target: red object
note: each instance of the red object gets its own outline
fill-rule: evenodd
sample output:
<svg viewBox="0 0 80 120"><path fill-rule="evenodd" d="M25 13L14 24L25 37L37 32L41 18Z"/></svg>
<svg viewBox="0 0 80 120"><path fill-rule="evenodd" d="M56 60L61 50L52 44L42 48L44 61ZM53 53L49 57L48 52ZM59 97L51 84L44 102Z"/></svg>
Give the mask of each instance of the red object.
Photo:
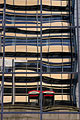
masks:
<svg viewBox="0 0 80 120"><path fill-rule="evenodd" d="M39 95L28 95L31 97L37 97Z"/></svg>
<svg viewBox="0 0 80 120"><path fill-rule="evenodd" d="M31 90L33 91L29 91L28 94L30 94L32 92L39 92L40 94L40 91L38 90Z"/></svg>
<svg viewBox="0 0 80 120"><path fill-rule="evenodd" d="M43 95L46 96L54 96L52 95Z"/></svg>
<svg viewBox="0 0 80 120"><path fill-rule="evenodd" d="M35 97L39 96L40 92L40 90L31 90L33 91L29 91L28 93L30 97ZM54 96L52 95L56 92L48 90L47 90L46 91L42 91L43 94L46 94L43 96ZM32 92L34 93L31 93Z"/></svg>

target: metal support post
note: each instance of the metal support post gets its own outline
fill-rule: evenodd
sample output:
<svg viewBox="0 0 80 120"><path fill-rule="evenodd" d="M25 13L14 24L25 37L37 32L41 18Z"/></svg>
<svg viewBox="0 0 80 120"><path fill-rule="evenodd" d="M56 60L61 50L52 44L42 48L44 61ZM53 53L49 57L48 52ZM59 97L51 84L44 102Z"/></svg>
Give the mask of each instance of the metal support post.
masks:
<svg viewBox="0 0 80 120"><path fill-rule="evenodd" d="M12 78L12 103L14 106L15 102L15 73L14 75L15 69L15 63L13 58L12 63L12 71L13 69Z"/></svg>

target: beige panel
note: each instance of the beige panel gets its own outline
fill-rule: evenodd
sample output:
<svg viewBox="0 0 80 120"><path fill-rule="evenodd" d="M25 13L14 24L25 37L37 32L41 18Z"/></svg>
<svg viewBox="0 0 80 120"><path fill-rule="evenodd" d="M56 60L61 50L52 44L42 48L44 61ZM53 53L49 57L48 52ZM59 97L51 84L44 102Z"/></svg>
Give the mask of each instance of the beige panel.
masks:
<svg viewBox="0 0 80 120"><path fill-rule="evenodd" d="M62 95L55 95L55 100L62 100ZM63 100L69 100L69 99L68 95L63 95Z"/></svg>
<svg viewBox="0 0 80 120"><path fill-rule="evenodd" d="M6 9L6 12L14 12L14 10L12 10Z"/></svg>
<svg viewBox="0 0 80 120"><path fill-rule="evenodd" d="M37 82L32 82L34 83L29 83L26 85L32 85L33 88L35 84L37 88ZM38 83L40 84L39 81Z"/></svg>
<svg viewBox="0 0 80 120"><path fill-rule="evenodd" d="M3 13L3 8L0 8L0 12L1 10Z"/></svg>
<svg viewBox="0 0 80 120"><path fill-rule="evenodd" d="M61 79L61 74L43 74L43 76L54 78L59 79ZM51 76L50 77L50 75L51 75Z"/></svg>
<svg viewBox="0 0 80 120"><path fill-rule="evenodd" d="M4 76L12 76L12 74L4 74Z"/></svg>
<svg viewBox="0 0 80 120"><path fill-rule="evenodd" d="M62 61L65 62L70 62L72 60L68 59L53 59L55 58L51 59L48 59L42 58L42 61L50 62L55 63L62 63Z"/></svg>
<svg viewBox="0 0 80 120"><path fill-rule="evenodd" d="M4 3L4 0L0 0L0 4Z"/></svg>
<svg viewBox="0 0 80 120"><path fill-rule="evenodd" d="M58 33L52 33L48 34L44 34L41 36L49 36L56 35L57 36L57 34ZM63 33L65 34L59 33L58 34L58 35L62 35L60 36L65 35L69 35L69 33ZM54 37L53 36L53 38L54 38ZM57 38L58 38L59 37L57 37Z"/></svg>
<svg viewBox="0 0 80 120"><path fill-rule="evenodd" d="M49 77L57 79L62 79L60 78L67 79L71 77L67 74L62 74L62 77L61 74L43 74L43 76Z"/></svg>
<svg viewBox="0 0 80 120"><path fill-rule="evenodd" d="M27 102L28 101L28 97L26 96L15 96L15 102ZM11 96L4 96L4 103L11 102L12 98ZM62 100L62 96L60 95L55 95L55 100ZM63 100L69 100L69 96L67 95L63 95Z"/></svg>
<svg viewBox="0 0 80 120"><path fill-rule="evenodd" d="M62 74L62 78L65 79L63 78L68 79L72 77L68 74Z"/></svg>
<svg viewBox="0 0 80 120"><path fill-rule="evenodd" d="M60 5L64 6L68 6L67 5L68 2L64 1L55 1L53 0L52 2L52 6L62 6Z"/></svg>
<svg viewBox="0 0 80 120"><path fill-rule="evenodd" d="M37 74L15 74L15 76L22 76L25 77L23 76L27 77L25 76L30 77L40 76Z"/></svg>
<svg viewBox="0 0 80 120"><path fill-rule="evenodd" d="M50 23L51 22L42 24L44 26L69 26L69 23L65 22L56 22ZM47 28L42 29L45 30Z"/></svg>
<svg viewBox="0 0 80 120"><path fill-rule="evenodd" d="M42 0L42 4L45 5L51 5L51 4L50 0Z"/></svg>
<svg viewBox="0 0 80 120"><path fill-rule="evenodd" d="M25 6L25 4L30 6L35 5L37 5L37 1L39 0L33 0L34 1L27 0L27 3L26 0L15 0L15 5L21 5ZM54 1L50 2L50 0L43 0L42 3L44 5L51 5L51 4L55 6L57 5L58 6L63 5L61 6L66 6L67 4L67 2L65 1ZM11 5L13 4L13 0L6 0L7 5L8 4L12 4ZM0 1L2 4L3 2L3 0ZM40 4L40 0L39 1Z"/></svg>
<svg viewBox="0 0 80 120"><path fill-rule="evenodd" d="M15 33L6 33L6 36L15 36ZM19 36L20 36L20 35L19 34Z"/></svg>
<svg viewBox="0 0 80 120"><path fill-rule="evenodd" d="M21 58L22 57L18 58L16 56L16 60L27 60L27 58L23 58L25 57Z"/></svg>
<svg viewBox="0 0 80 120"><path fill-rule="evenodd" d="M6 4L14 5L13 4L13 0L6 0Z"/></svg>
<svg viewBox="0 0 80 120"><path fill-rule="evenodd" d="M11 96L4 96L4 103L11 102L12 98Z"/></svg>
<svg viewBox="0 0 80 120"><path fill-rule="evenodd" d="M57 13L54 11L50 12L52 11L42 11L43 14L55 14ZM69 13L64 11L62 12L57 12L59 14L65 14L65 15Z"/></svg>
<svg viewBox="0 0 80 120"><path fill-rule="evenodd" d="M32 5L37 5L37 2L38 0L32 0L30 1L30 0L27 0L27 5L32 6ZM40 1L40 0L39 1Z"/></svg>
<svg viewBox="0 0 80 120"><path fill-rule="evenodd" d="M5 52L15 52L15 46L5 46Z"/></svg>
<svg viewBox="0 0 80 120"><path fill-rule="evenodd" d="M27 47L25 46L16 46L16 52L21 52L19 51L26 52L27 51Z"/></svg>
<svg viewBox="0 0 80 120"><path fill-rule="evenodd" d="M43 46L42 48L42 52L63 52L61 51L66 52L70 52L69 47L68 46L64 46L62 47L61 45L58 45L54 46L49 46L49 49L48 46Z"/></svg>
<svg viewBox="0 0 80 120"><path fill-rule="evenodd" d="M24 46L20 45L22 46L16 46L16 51L19 52L37 52L37 47L36 46L32 47L34 46ZM40 47L38 47L38 52L40 52Z"/></svg>
<svg viewBox="0 0 80 120"><path fill-rule="evenodd" d="M15 72L36 72L33 70L15 70Z"/></svg>
<svg viewBox="0 0 80 120"><path fill-rule="evenodd" d="M29 99L25 96L16 96L15 98L15 102L27 102L28 100L26 99Z"/></svg>
<svg viewBox="0 0 80 120"><path fill-rule="evenodd" d="M15 85L26 85L26 83L15 83ZM23 87L18 87L21 88Z"/></svg>
<svg viewBox="0 0 80 120"><path fill-rule="evenodd" d="M36 11L26 11L28 12L23 11L19 11L15 10L15 13L30 13L28 14L32 13L30 14L36 13ZM9 10L9 12L10 12L10 11ZM39 14L39 11L38 12Z"/></svg>
<svg viewBox="0 0 80 120"><path fill-rule="evenodd" d="M19 57L21 58L16 58L16 60L37 60L38 59L39 61L39 58L33 58L35 57L31 58L23 58Z"/></svg>
<svg viewBox="0 0 80 120"><path fill-rule="evenodd" d="M49 84L42 82L42 85L49 86L47 87L52 86L50 87L54 88L56 87L53 86L61 87L67 87L69 85L65 84L67 85L62 84L64 85L60 84ZM58 89L60 88L56 88L57 89ZM65 89L67 88L63 88Z"/></svg>
<svg viewBox="0 0 80 120"><path fill-rule="evenodd" d="M14 3L15 5L24 6L25 6L26 2L26 0L15 0Z"/></svg>
<svg viewBox="0 0 80 120"><path fill-rule="evenodd" d="M26 58L23 58L19 57L21 58L9 57L5 57L5 59L13 60L14 59L22 60L26 60Z"/></svg>
<svg viewBox="0 0 80 120"><path fill-rule="evenodd" d="M4 85L12 85L12 80L10 84L10 82L4 82Z"/></svg>
<svg viewBox="0 0 80 120"><path fill-rule="evenodd" d="M63 95L63 100L70 100L70 96L68 95Z"/></svg>
<svg viewBox="0 0 80 120"><path fill-rule="evenodd" d="M32 47L34 46L27 46L27 51L30 52L37 52L37 47L36 46ZM38 52L40 52L40 47L38 47Z"/></svg>

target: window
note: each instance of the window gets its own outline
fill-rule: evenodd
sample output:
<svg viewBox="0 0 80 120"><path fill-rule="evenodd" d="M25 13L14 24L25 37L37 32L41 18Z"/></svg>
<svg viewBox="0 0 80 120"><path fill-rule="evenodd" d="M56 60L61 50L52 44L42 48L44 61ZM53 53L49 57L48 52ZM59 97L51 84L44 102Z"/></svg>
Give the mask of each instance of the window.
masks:
<svg viewBox="0 0 80 120"><path fill-rule="evenodd" d="M50 120L54 118L58 119L62 119L66 116L67 120L75 118L78 120L80 107L79 103L80 103L79 87L80 85L79 81L80 75L79 76L80 69L79 60L80 62L79 43L79 14L79 0L22 0L1 0L0 3L0 88L1 120L18 119L22 119L22 114L25 119L31 119ZM63 117L59 116L64 113ZM48 116L51 114L51 117ZM74 117L72 118L72 114Z"/></svg>

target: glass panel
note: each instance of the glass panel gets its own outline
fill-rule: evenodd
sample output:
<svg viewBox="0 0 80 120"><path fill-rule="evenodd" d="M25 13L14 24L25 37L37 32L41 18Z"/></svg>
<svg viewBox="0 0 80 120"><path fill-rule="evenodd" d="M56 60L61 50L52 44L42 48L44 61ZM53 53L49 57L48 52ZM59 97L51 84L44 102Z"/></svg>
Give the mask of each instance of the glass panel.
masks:
<svg viewBox="0 0 80 120"><path fill-rule="evenodd" d="M0 72L2 72L2 55L3 43L3 30L2 26L3 22L3 8L0 8ZM1 6L4 2L4 0L1 0L0 3Z"/></svg>
<svg viewBox="0 0 80 120"><path fill-rule="evenodd" d="M44 119L49 120L64 120L65 117L66 119L67 120L79 120L80 118L79 119L79 114L43 114L43 120L46 120Z"/></svg>
<svg viewBox="0 0 80 120"><path fill-rule="evenodd" d="M43 74L42 79L42 85L43 91L42 89L43 95L43 107L44 109L42 110L46 111L47 109L47 112L50 111L52 112L58 110L62 110L67 112L68 109L69 111L72 107L72 111L74 110L75 112L75 109L78 113L79 104L78 97L78 87L77 74ZM45 107L46 106L48 107Z"/></svg>
<svg viewBox="0 0 80 120"><path fill-rule="evenodd" d="M40 64L38 60L36 59L38 58L31 57L33 58L27 57L28 58L25 57L18 57L18 55L17 53L15 53L17 56L15 59L14 54L14 52L12 56L12 54L8 54L11 56L9 57L10 56L5 57L5 72L39 72L40 70ZM23 56L25 54L22 53ZM25 53L27 56L29 55ZM18 54L20 55L21 56L21 54ZM2 63L2 60L1 61Z"/></svg>
<svg viewBox="0 0 80 120"><path fill-rule="evenodd" d="M47 26L44 28L42 28L43 33L42 36L42 64L43 72L68 72L75 71L76 69L76 65L75 67L76 61L76 42L75 33L75 29L69 28L67 27L74 25L74 20L72 20L73 18L74 17L70 8L72 5L72 0L69 4L69 1L59 1L53 0L55 1L50 0L46 0L48 1L46 3L45 0L43 2L43 6L44 4L46 8L47 9L43 8L42 15L42 26ZM43 14L46 12L46 15ZM59 9L60 8L62 9Z"/></svg>
<svg viewBox="0 0 80 120"><path fill-rule="evenodd" d="M39 120L40 118L39 114L4 114L3 120L16 120L14 119L19 120L27 120L25 119L30 120Z"/></svg>
<svg viewBox="0 0 80 120"><path fill-rule="evenodd" d="M34 4L39 5L39 1L37 0L33 0L35 1L31 2L28 0L19 0L21 1L13 0L11 2L8 0L5 2L7 3L6 8L8 10L9 10L8 14L6 16L6 26L7 26L6 30L5 43L5 56L7 61L11 61L11 65L13 60L13 62L15 70L24 69L24 71L31 72L39 72L40 70L40 28L38 28L40 25L40 17L38 11L33 6ZM16 6L17 7L12 7L12 6ZM27 26L31 26L30 28ZM17 13L18 11L19 13L19 14ZM35 15L34 13L35 11ZM29 10L30 9L32 10Z"/></svg>
<svg viewBox="0 0 80 120"><path fill-rule="evenodd" d="M11 104L12 100L12 74L5 74L4 77L4 102L3 100L4 104Z"/></svg>
<svg viewBox="0 0 80 120"><path fill-rule="evenodd" d="M4 112L41 112L40 108L42 108L43 112L52 112L56 111L61 112L68 112L79 111L79 86L78 77L79 73L71 74L72 73L59 74L61 73L51 74L54 72L74 72L78 71L77 55L78 49L77 51L78 41L78 28L75 29L74 25L78 25L77 15L76 8L77 1L72 0L68 1L64 0L41 0L36 0L30 1L32 0L0 0L0 70L3 74L3 80L2 78L2 74L0 74L0 88L2 84L2 91L0 90L0 97L2 100L1 92L4 92L3 94ZM30 116L29 114L22 115L9 115L5 114L2 120L17 119L26 119L30 120L34 119L38 120L40 116L36 114ZM74 113L73 118L71 114L62 115L52 114L43 115L43 120L54 119L64 119L65 116L67 120L68 119L79 118L79 116ZM6 11L5 9L4 2L6 1ZM42 12L40 4L41 5L42 3ZM19 71L21 73L15 73ZM42 107L41 105L41 99L42 101ZM42 30L42 36L41 33L41 28ZM42 19L40 18L42 14ZM6 30L5 28L6 25Z"/></svg>
<svg viewBox="0 0 80 120"><path fill-rule="evenodd" d="M1 111L1 103L2 99L1 95L2 91L1 93L1 88L2 78L2 74L0 74L0 113Z"/></svg>
<svg viewBox="0 0 80 120"><path fill-rule="evenodd" d="M40 76L37 74L5 74L4 77L4 97L3 95L4 99L4 112L5 110L5 113L8 108L11 113L11 111L15 112L17 108L17 112L20 112L21 109L23 113L25 108L27 110L25 111L36 112L40 110L39 106L40 98ZM8 107L12 106L11 107L11 108Z"/></svg>

